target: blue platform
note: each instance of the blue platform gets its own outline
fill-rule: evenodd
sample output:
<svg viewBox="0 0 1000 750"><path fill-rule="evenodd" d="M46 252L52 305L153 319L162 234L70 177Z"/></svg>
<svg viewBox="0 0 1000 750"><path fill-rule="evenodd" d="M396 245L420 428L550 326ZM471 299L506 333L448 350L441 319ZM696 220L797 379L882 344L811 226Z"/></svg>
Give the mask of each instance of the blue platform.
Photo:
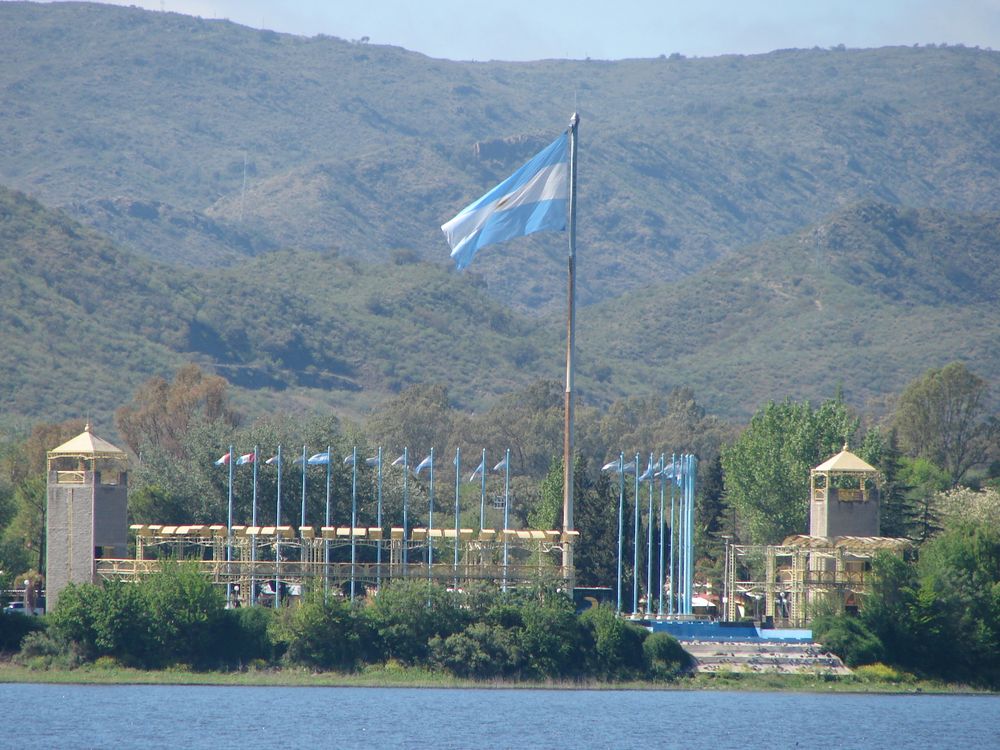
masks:
<svg viewBox="0 0 1000 750"><path fill-rule="evenodd" d="M651 628L653 632L667 632L679 641L758 642L774 642L807 643L813 642L812 631L807 629L763 629L750 624L703 621L651 621L645 624Z"/></svg>

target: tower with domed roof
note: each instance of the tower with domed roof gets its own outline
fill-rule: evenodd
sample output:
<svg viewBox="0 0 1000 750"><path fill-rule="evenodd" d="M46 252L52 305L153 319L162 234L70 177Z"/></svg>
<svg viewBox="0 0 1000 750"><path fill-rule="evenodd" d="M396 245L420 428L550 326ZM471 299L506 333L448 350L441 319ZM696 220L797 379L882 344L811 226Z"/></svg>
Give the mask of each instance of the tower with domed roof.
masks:
<svg viewBox="0 0 1000 750"><path fill-rule="evenodd" d="M68 583L89 583L95 581L95 561L102 557L124 558L127 553L127 453L92 433L89 422L82 433L47 453L46 562L46 607L48 611L55 607L60 592Z"/></svg>

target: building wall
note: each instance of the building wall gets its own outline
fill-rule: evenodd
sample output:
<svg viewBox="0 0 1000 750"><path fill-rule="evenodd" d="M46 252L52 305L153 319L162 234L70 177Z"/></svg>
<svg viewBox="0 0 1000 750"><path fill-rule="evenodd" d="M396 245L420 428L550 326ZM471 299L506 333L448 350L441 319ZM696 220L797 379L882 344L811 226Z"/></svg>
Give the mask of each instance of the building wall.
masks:
<svg viewBox="0 0 1000 750"><path fill-rule="evenodd" d="M94 582L94 496L93 475L88 472L84 484L58 484L56 472L50 472L48 482L46 535L46 610L51 611L56 605L60 591L69 583Z"/></svg>
<svg viewBox="0 0 1000 750"><path fill-rule="evenodd" d="M127 516L127 484L122 473L121 480L116 484L97 484L94 488L94 520L93 524L94 534L94 546L115 547L114 557L124 558L127 554L128 535Z"/></svg>
<svg viewBox="0 0 1000 750"><path fill-rule="evenodd" d="M827 491L827 500L813 500L810 504L810 535L825 537L852 536L879 536L880 529L878 493L870 491L867 500L840 501L836 488L832 488Z"/></svg>

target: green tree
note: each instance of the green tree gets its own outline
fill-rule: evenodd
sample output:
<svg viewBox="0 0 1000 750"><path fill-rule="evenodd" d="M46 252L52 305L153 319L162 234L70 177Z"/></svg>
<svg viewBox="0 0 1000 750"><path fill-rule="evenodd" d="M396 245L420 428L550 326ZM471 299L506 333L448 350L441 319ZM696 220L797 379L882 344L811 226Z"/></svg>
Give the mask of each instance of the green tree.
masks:
<svg viewBox="0 0 1000 750"><path fill-rule="evenodd" d="M538 591L522 604L521 611L524 626L520 639L528 675L543 679L573 677L585 672L586 654L594 646L590 633L579 621L572 602L567 596L549 591Z"/></svg>
<svg viewBox="0 0 1000 750"><path fill-rule="evenodd" d="M386 657L410 664L424 663L428 659L431 640L435 637L445 638L462 630L467 622L467 613L460 608L454 596L438 585L424 581L400 580L385 586L365 612L378 639L382 653Z"/></svg>
<svg viewBox="0 0 1000 750"><path fill-rule="evenodd" d="M167 663L182 663L197 667L211 666L222 649L221 637L225 631L224 596L221 589L199 570L195 563L166 561L159 571L146 577L141 585L151 619L154 623L158 658Z"/></svg>
<svg viewBox="0 0 1000 750"><path fill-rule="evenodd" d="M770 402L754 415L748 427L722 454L727 499L735 508L754 543L777 543L790 534L807 532L809 473L811 469L836 452L857 431L858 421L840 400L828 400L815 409L807 402L797 403L787 400L781 403Z"/></svg>
<svg viewBox="0 0 1000 750"><path fill-rule="evenodd" d="M370 645L371 638L367 621L355 612L350 603L340 598L327 596L320 589L309 593L304 601L297 606L284 609L277 620L273 622L270 631L273 641L286 649L284 658L291 663L320 669L349 671L354 669Z"/></svg>
<svg viewBox="0 0 1000 750"><path fill-rule="evenodd" d="M938 494L952 483L948 473L925 458L901 460L898 476L900 483L908 488L905 494L906 509L905 514L905 536L921 543L941 529L941 514L938 504Z"/></svg>
<svg viewBox="0 0 1000 750"><path fill-rule="evenodd" d="M645 667L643 648L643 641L647 635L646 631L618 617L612 607L604 605L587 609L580 617L580 623L590 631L590 639L593 643L591 658L590 674L606 680L623 679L641 674Z"/></svg>
<svg viewBox="0 0 1000 750"><path fill-rule="evenodd" d="M902 448L912 457L926 459L943 468L950 476L953 483L961 482L970 468L987 462L991 441L998 428L997 422L986 418L986 404L989 387L985 380L969 371L964 364L955 362L939 369L931 369L907 386L901 396L893 418Z"/></svg>
<svg viewBox="0 0 1000 750"><path fill-rule="evenodd" d="M667 633L661 632L656 632L648 635L643 642L643 651L647 672L652 679L661 680L671 680L692 668L693 664L693 659L683 648L678 641Z"/></svg>
<svg viewBox="0 0 1000 750"><path fill-rule="evenodd" d="M219 376L205 374L196 364L187 364L179 369L170 383L158 376L151 378L138 388L131 403L118 409L115 416L116 424L128 447L137 455L150 448L157 448L178 459L184 455L184 440L189 429L196 422L222 422L231 428L238 424L239 417L229 404L227 380Z"/></svg>

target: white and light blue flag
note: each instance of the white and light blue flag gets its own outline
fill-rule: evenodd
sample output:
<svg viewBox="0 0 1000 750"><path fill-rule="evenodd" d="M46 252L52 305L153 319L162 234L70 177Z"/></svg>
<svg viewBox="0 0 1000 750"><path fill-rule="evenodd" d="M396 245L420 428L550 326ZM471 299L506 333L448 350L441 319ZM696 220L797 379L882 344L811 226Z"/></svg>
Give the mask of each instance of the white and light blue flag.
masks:
<svg viewBox="0 0 1000 750"><path fill-rule="evenodd" d="M566 229L569 192L568 133L563 134L504 181L464 209L441 227L452 250L451 255L460 271L467 267L480 247L545 230L559 231Z"/></svg>
<svg viewBox="0 0 1000 750"><path fill-rule="evenodd" d="M507 456L503 459L493 467L493 472L498 472L507 469Z"/></svg>
<svg viewBox="0 0 1000 750"><path fill-rule="evenodd" d="M484 458L470 476L468 481L473 482L477 477L482 475L485 470L485 458Z"/></svg>
<svg viewBox="0 0 1000 750"><path fill-rule="evenodd" d="M329 463L330 459L329 453L325 452L317 453L309 457L307 463L310 465L325 465Z"/></svg>
<svg viewBox="0 0 1000 750"><path fill-rule="evenodd" d="M432 466L432 457L433 456L429 455L418 464L414 471L414 476L419 476L420 472L424 469Z"/></svg>

